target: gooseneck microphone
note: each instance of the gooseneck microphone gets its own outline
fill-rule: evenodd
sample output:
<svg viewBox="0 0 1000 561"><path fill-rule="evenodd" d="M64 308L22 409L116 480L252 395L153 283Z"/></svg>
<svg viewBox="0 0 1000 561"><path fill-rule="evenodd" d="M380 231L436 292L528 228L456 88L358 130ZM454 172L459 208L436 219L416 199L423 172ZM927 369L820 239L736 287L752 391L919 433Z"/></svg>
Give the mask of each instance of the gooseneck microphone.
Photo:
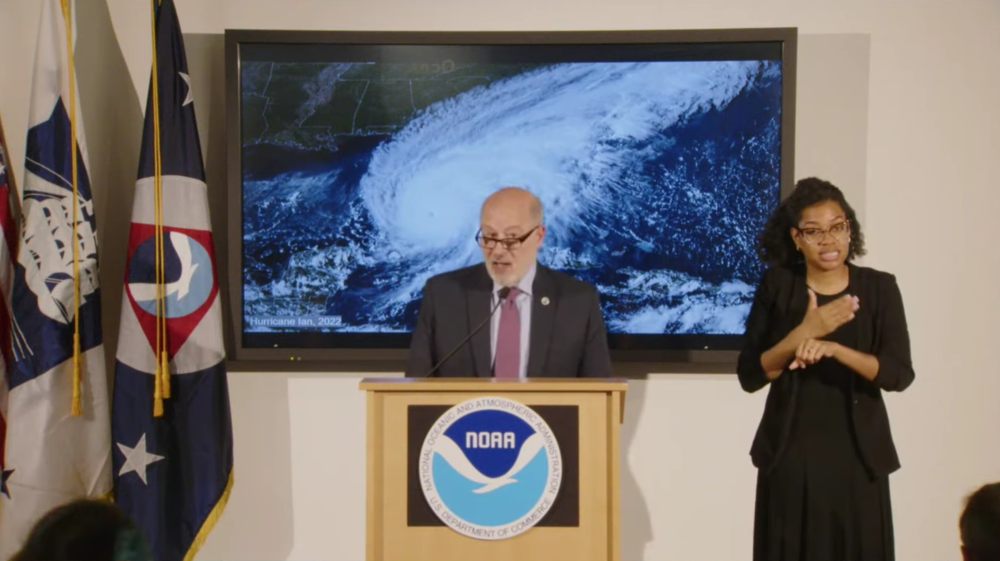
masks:
<svg viewBox="0 0 1000 561"><path fill-rule="evenodd" d="M499 307L508 296L511 291L511 287L503 287L498 292L498 300L487 317L464 339L449 353L432 368L425 376L430 377L436 373L440 367L462 348L469 340L489 322L493 315Z"/></svg>

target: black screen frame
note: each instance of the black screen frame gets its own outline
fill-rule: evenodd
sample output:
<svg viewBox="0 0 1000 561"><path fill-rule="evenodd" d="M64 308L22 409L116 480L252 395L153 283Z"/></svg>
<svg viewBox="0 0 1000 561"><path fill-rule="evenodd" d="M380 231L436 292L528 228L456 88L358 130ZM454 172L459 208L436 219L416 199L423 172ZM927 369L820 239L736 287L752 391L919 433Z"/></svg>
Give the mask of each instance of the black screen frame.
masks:
<svg viewBox="0 0 1000 561"><path fill-rule="evenodd" d="M315 337L316 346L324 341L323 333L268 334L273 346L269 348L247 345L243 325L242 137L241 132L242 100L240 78L241 48L245 45L316 45L319 49L331 45L385 46L436 45L478 46L540 46L663 45L667 48L689 44L780 43L782 67L781 155L780 196L783 201L794 185L795 108L796 104L797 28L750 28L742 29L522 32L429 32L225 30L227 206L227 231L230 338L227 345L230 367L248 370L285 370L348 369L356 371L399 371L408 357L409 334L336 334L337 347L309 348L281 345ZM720 365L727 371L735 363L742 335L609 334L608 338L613 362L699 364Z"/></svg>

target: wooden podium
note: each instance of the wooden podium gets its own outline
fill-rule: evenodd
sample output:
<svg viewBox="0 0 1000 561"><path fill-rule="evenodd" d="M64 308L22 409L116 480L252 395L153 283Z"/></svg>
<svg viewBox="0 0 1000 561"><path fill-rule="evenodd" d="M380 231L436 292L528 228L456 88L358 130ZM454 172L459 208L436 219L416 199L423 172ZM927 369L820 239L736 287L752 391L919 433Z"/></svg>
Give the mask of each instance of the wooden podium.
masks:
<svg viewBox="0 0 1000 561"><path fill-rule="evenodd" d="M525 380L501 380L489 378L392 378L362 380L360 389L367 392L367 557L368 561L477 561L482 560L539 561L620 560L619 431L624 418L625 379L584 379L532 378ZM543 472L550 477L561 469L561 484L549 509L530 528L508 538L469 537L444 523L440 508L432 508L426 495L428 462L427 435L443 426L443 414L498 403L512 404L542 419L558 443L562 464ZM474 435L483 433L465 432L466 446L477 445ZM508 496L497 493L490 500Z"/></svg>

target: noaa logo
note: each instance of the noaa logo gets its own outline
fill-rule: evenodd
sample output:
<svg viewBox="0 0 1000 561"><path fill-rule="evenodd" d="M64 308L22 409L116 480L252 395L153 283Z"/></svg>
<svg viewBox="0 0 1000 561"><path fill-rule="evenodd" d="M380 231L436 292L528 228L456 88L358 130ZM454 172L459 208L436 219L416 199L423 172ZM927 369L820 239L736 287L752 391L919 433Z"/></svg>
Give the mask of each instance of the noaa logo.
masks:
<svg viewBox="0 0 1000 561"><path fill-rule="evenodd" d="M525 532L538 523L552 507L558 493L562 477L562 460L557 440L546 422L528 406L505 398L485 397L464 402L452 407L437 420L426 436L420 453L419 470L421 486L429 505L447 526L468 537L486 540L507 539Z"/></svg>
<svg viewBox="0 0 1000 561"><path fill-rule="evenodd" d="M164 292L166 300L166 316L171 319L188 316L203 306L212 295L214 284L211 256L198 240L178 231L171 231L163 238L166 269ZM141 309L152 315L157 314L157 284L154 276L156 240L152 236L140 244L132 256L127 287L129 294Z"/></svg>

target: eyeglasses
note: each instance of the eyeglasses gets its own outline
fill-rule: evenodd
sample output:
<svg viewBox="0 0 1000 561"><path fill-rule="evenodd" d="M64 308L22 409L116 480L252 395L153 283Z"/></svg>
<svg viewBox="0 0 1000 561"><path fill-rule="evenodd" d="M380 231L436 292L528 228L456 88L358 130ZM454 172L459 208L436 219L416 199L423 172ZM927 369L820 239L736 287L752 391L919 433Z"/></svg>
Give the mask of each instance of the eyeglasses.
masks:
<svg viewBox="0 0 1000 561"><path fill-rule="evenodd" d="M502 239L485 236L481 231L476 236L476 242L482 247L488 249L495 249L498 244L503 246L506 250L511 251L518 249L528 237L532 235L540 226L539 224L520 237L510 237Z"/></svg>
<svg viewBox="0 0 1000 561"><path fill-rule="evenodd" d="M807 243L814 245L821 243L827 234L838 241L846 241L850 236L851 230L849 221L845 221L832 225L829 229L811 228L796 228Z"/></svg>

